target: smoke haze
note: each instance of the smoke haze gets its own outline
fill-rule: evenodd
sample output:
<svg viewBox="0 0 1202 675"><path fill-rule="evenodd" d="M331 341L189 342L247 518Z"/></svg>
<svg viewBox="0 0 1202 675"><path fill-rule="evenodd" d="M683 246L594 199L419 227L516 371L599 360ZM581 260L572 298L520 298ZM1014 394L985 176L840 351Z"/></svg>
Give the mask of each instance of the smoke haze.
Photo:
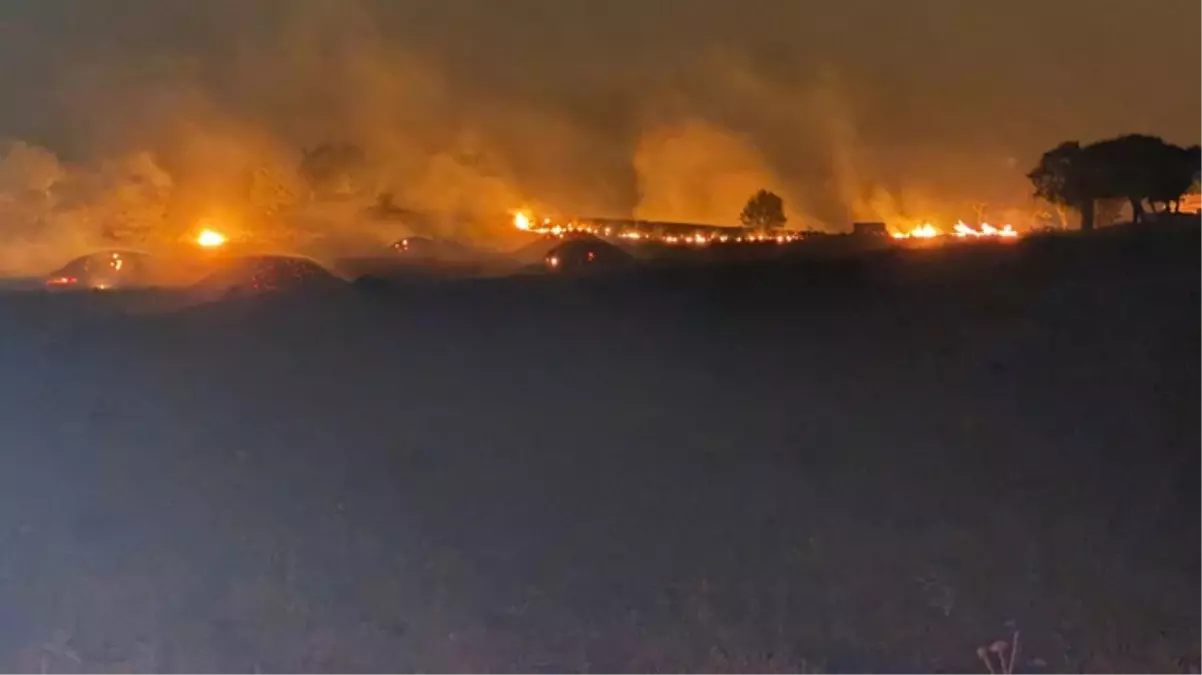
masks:
<svg viewBox="0 0 1202 675"><path fill-rule="evenodd" d="M852 219L882 219L894 224L969 216L975 204L995 220L1020 219L1031 203L1024 175L1042 151L1060 142L1142 130L1184 144L1199 141L1199 5L1195 0L966 3L951 0L804 2L669 0L658 2L567 0L217 0L201 3L184 0L49 0L0 5L0 84L7 97L0 114L0 178L0 268L10 271L55 264L122 228L152 232L156 241L185 237L198 218L219 217L248 232L287 238L295 229L384 241L409 226L370 221L361 212L386 192L399 207L454 215L447 222L477 222L518 207L591 215L734 223L747 196L763 186L784 196L791 227L844 230ZM324 144L352 144L365 150L352 198L317 203L296 171L305 152ZM457 226L455 233L489 240L496 225ZM1155 34L1132 34L1130 26L1156 27Z"/></svg>

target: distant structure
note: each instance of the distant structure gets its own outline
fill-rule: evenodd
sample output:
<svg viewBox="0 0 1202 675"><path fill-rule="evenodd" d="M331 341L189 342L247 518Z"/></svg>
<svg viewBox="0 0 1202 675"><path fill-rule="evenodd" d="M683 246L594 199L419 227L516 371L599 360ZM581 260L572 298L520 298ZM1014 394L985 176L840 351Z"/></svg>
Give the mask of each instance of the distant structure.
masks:
<svg viewBox="0 0 1202 675"><path fill-rule="evenodd" d="M1178 209L1178 213L1198 215L1202 213L1202 194L1191 193L1184 195L1180 198Z"/></svg>
<svg viewBox="0 0 1202 675"><path fill-rule="evenodd" d="M881 222L855 222L853 225L852 235L856 237L869 238L888 238L889 234L885 223Z"/></svg>

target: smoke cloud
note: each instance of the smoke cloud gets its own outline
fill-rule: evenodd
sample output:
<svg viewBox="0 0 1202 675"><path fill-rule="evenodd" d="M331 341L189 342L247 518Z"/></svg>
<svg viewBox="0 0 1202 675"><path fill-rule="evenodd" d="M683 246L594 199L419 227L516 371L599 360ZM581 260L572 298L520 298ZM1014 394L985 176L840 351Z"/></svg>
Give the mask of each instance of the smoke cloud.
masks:
<svg viewBox="0 0 1202 675"><path fill-rule="evenodd" d="M8 94L1 118L0 197L0 272L28 271L60 263L74 253L130 236L152 247L180 241L205 217L273 247L294 247L319 239L371 246L418 230L501 243L504 213L522 207L561 213L734 224L747 197L762 187L784 196L791 227L845 230L853 219L874 219L898 225L985 215L1023 227L1032 207L1023 174L1045 149L1063 140L1146 130L1177 142L1198 142L1200 68L1193 31L1202 11L1193 0L1169 0L1153 5L1099 0L1083 15L1068 5L1023 0L997 5L928 0L888 5L861 0L826 3L702 0L592 2L588 0L394 0L112 0L48 0L6 5L0 12L0 87ZM301 169L308 152L333 145L362 148L362 159L317 191ZM1127 25L1158 25L1158 39L1131 44ZM437 218L376 218L381 203ZM1117 96L1132 81L1155 96Z"/></svg>

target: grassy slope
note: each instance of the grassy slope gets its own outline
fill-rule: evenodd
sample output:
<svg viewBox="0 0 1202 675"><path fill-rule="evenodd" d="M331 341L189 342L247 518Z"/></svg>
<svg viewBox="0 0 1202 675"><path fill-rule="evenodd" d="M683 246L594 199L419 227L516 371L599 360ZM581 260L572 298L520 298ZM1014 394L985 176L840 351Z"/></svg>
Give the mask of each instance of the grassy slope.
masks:
<svg viewBox="0 0 1202 675"><path fill-rule="evenodd" d="M654 272L631 282L535 280L481 282L420 293L195 310L122 319L89 300L9 298L2 305L0 425L0 668L67 670L978 670L975 647L1022 630L1021 670L1172 670L1199 651L1199 240L1195 232L877 254L853 262Z"/></svg>

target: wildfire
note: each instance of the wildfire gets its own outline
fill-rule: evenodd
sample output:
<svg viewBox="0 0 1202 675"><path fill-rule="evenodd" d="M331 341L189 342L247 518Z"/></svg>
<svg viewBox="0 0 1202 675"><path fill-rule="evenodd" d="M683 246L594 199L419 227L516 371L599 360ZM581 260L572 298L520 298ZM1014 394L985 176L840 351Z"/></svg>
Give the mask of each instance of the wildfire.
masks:
<svg viewBox="0 0 1202 675"><path fill-rule="evenodd" d="M914 228L908 232L902 233L894 233L892 238L899 239L920 238L922 239L938 237L943 235L943 232L930 223L925 223Z"/></svg>
<svg viewBox="0 0 1202 675"><path fill-rule="evenodd" d="M214 230L206 228L200 232L196 239L196 243L200 246L206 248L214 248L219 247L225 244L227 240L226 236Z"/></svg>
<svg viewBox="0 0 1202 675"><path fill-rule="evenodd" d="M983 222L978 230L959 220L953 227L951 235L960 238L1001 238L1005 239L1016 238L1020 235L1008 224L999 228ZM909 239L914 238L927 239L945 236L944 232L930 223L925 223L905 232L892 233L892 237L896 239Z"/></svg>
<svg viewBox="0 0 1202 675"><path fill-rule="evenodd" d="M658 242L662 244L699 247L728 242L752 244L769 243L786 244L802 240L804 236L798 232L755 232L733 227L731 235L698 229L691 232L673 231L664 232L654 228L625 227L618 231L611 227L573 219L560 220L549 217L534 218L528 211L513 211L513 226L519 230L559 238L582 234L636 241ZM907 231L895 232L890 235L896 240L914 239L934 239L949 236L959 238L1014 239L1021 235L1009 224L998 227L983 222L977 229L959 220L948 232L929 222L924 222Z"/></svg>
<svg viewBox="0 0 1202 675"><path fill-rule="evenodd" d="M987 223L982 223L979 230L971 227L961 221L954 226L954 234L958 237L985 237L1016 238L1019 234L1008 224L999 229Z"/></svg>
<svg viewBox="0 0 1202 675"><path fill-rule="evenodd" d="M656 228L625 227L618 231L613 226L572 219L560 220L550 217L543 217L538 221L527 211L513 211L513 225L517 230L558 238L583 234L601 237L612 237L632 241L656 242L671 245L704 247L716 243L769 243L784 244L800 241L803 235L798 232L752 233L740 228L730 228L743 234L731 235L723 234L699 228L690 232L675 231L663 232Z"/></svg>

